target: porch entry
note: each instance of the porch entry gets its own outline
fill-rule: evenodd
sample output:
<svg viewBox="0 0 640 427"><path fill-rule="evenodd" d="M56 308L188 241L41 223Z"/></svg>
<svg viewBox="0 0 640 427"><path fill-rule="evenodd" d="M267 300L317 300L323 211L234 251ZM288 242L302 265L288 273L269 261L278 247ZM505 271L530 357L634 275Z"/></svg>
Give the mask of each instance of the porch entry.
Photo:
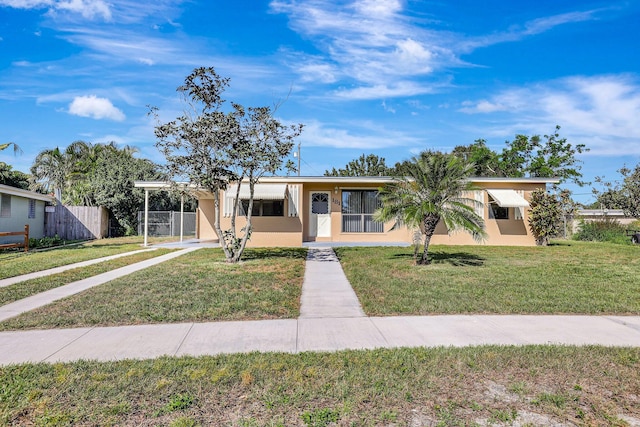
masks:
<svg viewBox="0 0 640 427"><path fill-rule="evenodd" d="M322 237L331 237L331 192L311 191L310 196L309 234L309 238Z"/></svg>

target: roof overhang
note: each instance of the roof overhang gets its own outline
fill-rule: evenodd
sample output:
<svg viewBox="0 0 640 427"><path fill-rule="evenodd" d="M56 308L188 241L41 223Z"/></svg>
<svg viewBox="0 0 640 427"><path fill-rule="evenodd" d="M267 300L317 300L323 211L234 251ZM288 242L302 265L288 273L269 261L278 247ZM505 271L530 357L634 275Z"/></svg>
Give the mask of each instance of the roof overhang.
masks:
<svg viewBox="0 0 640 427"><path fill-rule="evenodd" d="M53 203L55 200L55 198L51 196L22 189L6 185L0 184L0 193L15 196L31 199L47 202Z"/></svg>
<svg viewBox="0 0 640 427"><path fill-rule="evenodd" d="M487 189L488 194L495 200L500 207L508 208L509 207L529 207L529 203L521 196L515 191L510 189Z"/></svg>

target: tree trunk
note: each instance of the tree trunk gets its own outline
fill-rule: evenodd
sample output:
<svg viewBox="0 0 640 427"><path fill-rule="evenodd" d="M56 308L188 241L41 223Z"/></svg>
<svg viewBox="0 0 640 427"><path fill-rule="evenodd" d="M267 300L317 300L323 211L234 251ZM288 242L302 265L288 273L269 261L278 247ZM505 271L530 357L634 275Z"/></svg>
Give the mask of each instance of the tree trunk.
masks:
<svg viewBox="0 0 640 427"><path fill-rule="evenodd" d="M424 233L424 247L422 255L418 262L419 265L429 265L430 261L428 257L428 248L432 237L435 232L436 227L440 219L440 217L436 215L430 215L425 217L423 221Z"/></svg>
<svg viewBox="0 0 640 427"><path fill-rule="evenodd" d="M212 191L214 198L214 229L218 237L220 246L221 246L225 255L227 261L228 263L232 256L225 242L224 235L221 229L220 222L220 190L219 188Z"/></svg>

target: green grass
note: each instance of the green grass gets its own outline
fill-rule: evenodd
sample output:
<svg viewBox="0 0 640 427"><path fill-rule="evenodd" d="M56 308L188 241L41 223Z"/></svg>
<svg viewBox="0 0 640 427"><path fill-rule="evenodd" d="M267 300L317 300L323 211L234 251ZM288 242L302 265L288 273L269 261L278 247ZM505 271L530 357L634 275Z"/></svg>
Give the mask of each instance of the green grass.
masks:
<svg viewBox="0 0 640 427"><path fill-rule="evenodd" d="M247 426L346 426L471 425L489 422L493 425L510 425L515 421L523 425L545 425L549 424L619 426L627 425L621 418L640 420L640 348L571 347L547 346L506 347L489 346L464 348L408 349L291 354L245 354L196 358L164 358L153 360L103 363L83 361L73 363L14 365L0 368L0 425L80 425ZM515 383L518 393L510 391Z"/></svg>
<svg viewBox="0 0 640 427"><path fill-rule="evenodd" d="M335 248L344 270L368 315L382 316L397 315L416 315L470 313L505 314L640 314L640 246L584 242L563 242L547 247L443 246L429 247L433 262L430 266L414 266L412 248L383 247Z"/></svg>
<svg viewBox="0 0 640 427"><path fill-rule="evenodd" d="M46 250L26 253L20 252L0 252L0 279L17 276L61 266L141 249L142 237L136 236L132 237L107 239L101 239L67 247L64 246Z"/></svg>
<svg viewBox="0 0 640 427"><path fill-rule="evenodd" d="M139 272L121 278L87 291L21 315L0 324L0 330L116 325L171 322L294 318L299 315L299 300L302 286L306 249L248 249L245 253L244 262L234 265L225 263L222 251L218 249L201 249Z"/></svg>
<svg viewBox="0 0 640 427"><path fill-rule="evenodd" d="M157 249L157 250L124 256L116 259L99 263L84 267L68 270L64 272L22 282L5 287L0 288L0 305L6 304L64 285L122 267L153 258L172 252L172 250L164 249Z"/></svg>

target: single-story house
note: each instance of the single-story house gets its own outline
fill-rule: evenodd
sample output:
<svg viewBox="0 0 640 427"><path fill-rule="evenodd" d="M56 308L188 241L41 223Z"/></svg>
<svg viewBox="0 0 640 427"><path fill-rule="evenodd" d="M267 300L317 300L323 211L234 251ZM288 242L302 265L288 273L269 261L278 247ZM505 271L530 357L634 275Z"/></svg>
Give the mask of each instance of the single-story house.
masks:
<svg viewBox="0 0 640 427"><path fill-rule="evenodd" d="M54 198L50 196L18 188L0 184L0 232L16 232L24 230L25 225L29 225L29 238L43 238L45 230L45 204L54 202ZM0 244L17 242L21 240L21 236L8 236L4 237L0 237Z"/></svg>
<svg viewBox="0 0 640 427"><path fill-rule="evenodd" d="M308 242L347 243L412 243L414 232L404 227L393 228L393 222L383 224L373 220L372 214L379 205L378 189L393 179L387 177L263 177L255 188L252 221L252 233L249 246L283 246L296 247ZM484 207L476 210L484 218L488 237L483 244L494 245L532 246L536 244L527 222L530 196L533 191L559 181L552 178L469 178L478 189L470 197L483 203ZM206 191L191 189L198 200L196 237L202 240L218 240L214 229L214 196ZM431 242L435 244L463 245L476 243L468 233L461 232L449 233L444 225L440 223ZM230 229L233 202L238 188L232 184L221 196L221 230ZM136 186L149 190L166 188L167 184L160 182L136 182ZM246 201L249 197L249 184L242 184L239 198ZM245 223L244 214L238 213L236 223L239 230ZM242 206L248 207L247 201Z"/></svg>
<svg viewBox="0 0 640 427"><path fill-rule="evenodd" d="M629 225L636 221L636 218L626 216L622 209L578 209L572 223L574 233L577 232L582 221L587 222L604 221L608 220L617 222L624 226Z"/></svg>

